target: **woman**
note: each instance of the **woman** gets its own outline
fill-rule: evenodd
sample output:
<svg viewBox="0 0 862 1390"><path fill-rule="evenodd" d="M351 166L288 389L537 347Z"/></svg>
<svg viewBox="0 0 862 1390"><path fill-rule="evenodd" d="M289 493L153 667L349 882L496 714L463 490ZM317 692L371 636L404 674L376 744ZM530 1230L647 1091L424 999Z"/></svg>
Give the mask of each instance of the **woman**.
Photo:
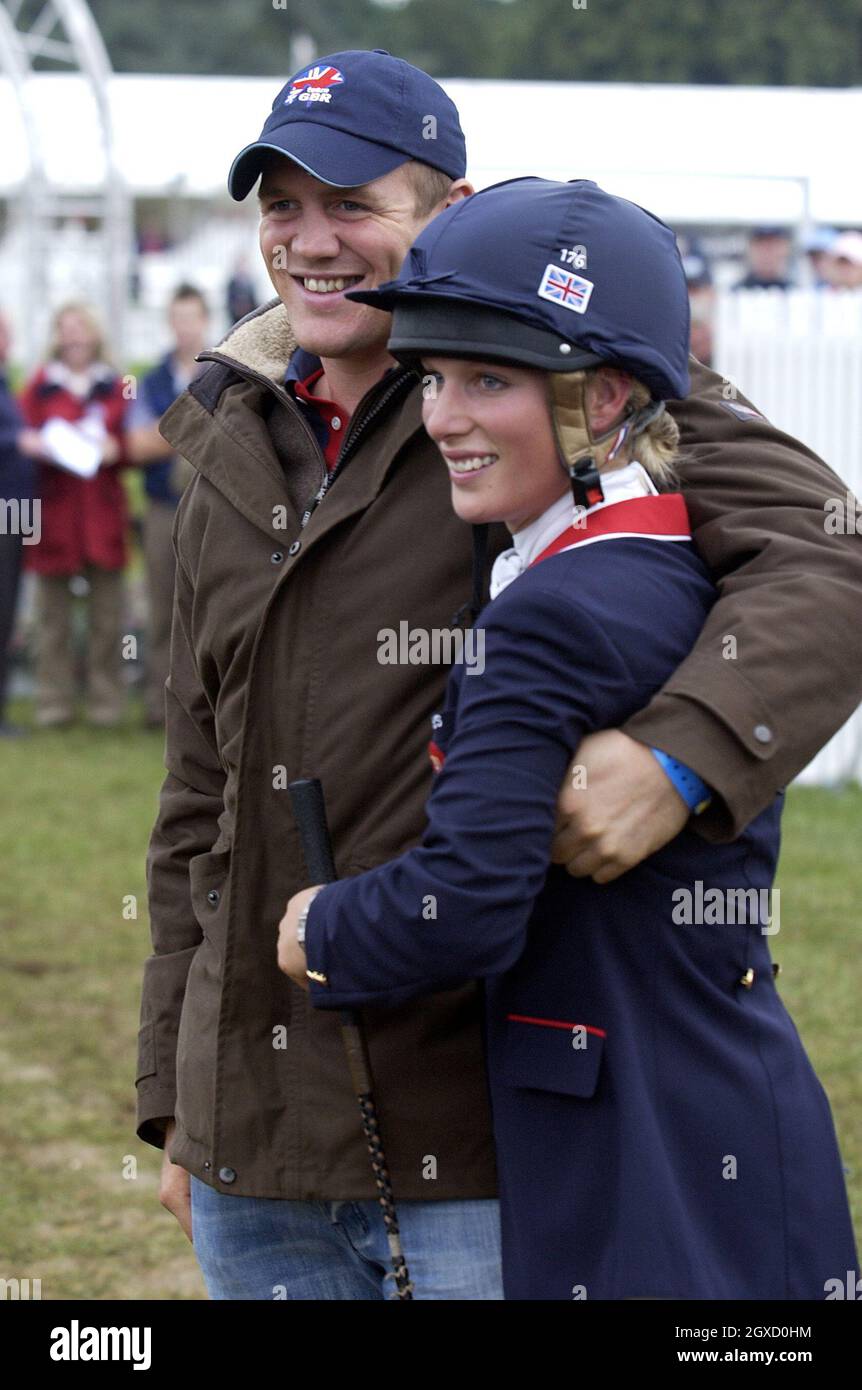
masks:
<svg viewBox="0 0 862 1390"><path fill-rule="evenodd" d="M494 563L489 604L476 623L484 638L484 670L454 669L431 746L437 773L422 845L386 866L291 898L280 928L279 963L324 1008L391 1005L469 977L485 977L487 1058L499 1165L505 1297L520 1299L621 1298L822 1299L827 1280L858 1266L829 1104L773 983L768 902L780 840L778 800L732 844L713 845L687 829L661 851L608 886L573 878L549 862L559 784L584 733L618 725L649 700L690 649L715 596L707 572L693 548L682 495L654 488L668 483L677 432L662 403L688 392L686 282L672 234L657 218L583 180L565 184L526 178L488 189L441 214L419 238L396 282L354 297L394 311L390 351L427 372L424 420L450 471L454 509L469 522L506 521L515 544Z"/></svg>
<svg viewBox="0 0 862 1390"><path fill-rule="evenodd" d="M127 505L119 469L125 462L122 426L127 403L121 380L106 360L104 337L95 315L85 303L67 303L54 314L48 362L38 369L23 391L20 407L28 424L36 430L57 419L79 425L85 421L101 441L101 461L93 476L83 476L58 465L45 447L39 465L36 492L41 499L41 541L27 555L28 566L39 575L37 593L36 723L45 729L69 724L75 716L76 684L70 579L78 575L86 579L89 616L87 693L89 722L95 726L114 727L122 720L125 701L121 646L126 552Z"/></svg>

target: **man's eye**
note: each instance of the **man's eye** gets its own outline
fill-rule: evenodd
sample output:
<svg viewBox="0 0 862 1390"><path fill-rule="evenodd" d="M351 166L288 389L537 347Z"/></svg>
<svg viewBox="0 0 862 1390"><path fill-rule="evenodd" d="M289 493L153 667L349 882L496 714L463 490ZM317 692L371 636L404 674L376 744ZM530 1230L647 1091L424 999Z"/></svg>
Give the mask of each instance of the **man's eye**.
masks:
<svg viewBox="0 0 862 1390"><path fill-rule="evenodd" d="M352 212L353 211L367 211L367 206L352 200L344 199L339 202L338 206L342 209Z"/></svg>
<svg viewBox="0 0 862 1390"><path fill-rule="evenodd" d="M492 374L481 374L480 381L483 389L494 390L505 388L508 384L504 379Z"/></svg>

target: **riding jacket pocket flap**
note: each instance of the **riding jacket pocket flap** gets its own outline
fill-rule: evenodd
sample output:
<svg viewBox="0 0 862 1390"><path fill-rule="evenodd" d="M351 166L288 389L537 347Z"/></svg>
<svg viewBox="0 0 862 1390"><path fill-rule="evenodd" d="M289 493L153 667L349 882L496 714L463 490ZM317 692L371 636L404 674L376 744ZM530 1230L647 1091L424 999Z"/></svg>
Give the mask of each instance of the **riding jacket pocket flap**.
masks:
<svg viewBox="0 0 862 1390"><path fill-rule="evenodd" d="M596 1026L520 1014L508 1014L507 1019L507 1033L504 1055L500 1074L503 1082L514 1087L557 1092L579 1097L592 1097L596 1088L605 1038L604 1030Z"/></svg>

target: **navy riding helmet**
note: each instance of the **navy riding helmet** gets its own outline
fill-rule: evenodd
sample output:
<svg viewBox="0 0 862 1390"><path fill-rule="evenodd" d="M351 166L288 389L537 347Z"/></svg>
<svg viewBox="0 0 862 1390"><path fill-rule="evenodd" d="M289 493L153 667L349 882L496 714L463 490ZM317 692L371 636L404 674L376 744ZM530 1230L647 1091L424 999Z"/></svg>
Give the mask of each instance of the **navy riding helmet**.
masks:
<svg viewBox="0 0 862 1390"><path fill-rule="evenodd" d="M684 270L673 232L658 218L633 203L604 191L591 180L554 181L529 176L496 184L453 204L430 222L408 253L397 278L373 290L348 291L345 297L393 312L389 350L397 359L412 360L421 352L503 360L556 372L570 372L602 362L631 372L649 388L655 400L679 398L688 394L689 306Z"/></svg>

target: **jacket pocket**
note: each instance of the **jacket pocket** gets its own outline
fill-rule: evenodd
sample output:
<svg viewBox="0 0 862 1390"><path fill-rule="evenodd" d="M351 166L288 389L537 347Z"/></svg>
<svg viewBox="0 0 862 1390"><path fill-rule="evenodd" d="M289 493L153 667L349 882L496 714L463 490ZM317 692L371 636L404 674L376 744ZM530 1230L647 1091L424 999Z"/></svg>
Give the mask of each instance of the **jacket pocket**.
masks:
<svg viewBox="0 0 862 1390"><path fill-rule="evenodd" d="M224 899L228 883L231 848L213 850L193 856L189 862L189 876L191 900L196 919L205 937L211 938L218 911Z"/></svg>
<svg viewBox="0 0 862 1390"><path fill-rule="evenodd" d="M605 1040L604 1030L595 1025L510 1013L507 1017L507 1029L500 1075L503 1082L513 1087L555 1092L585 1098L592 1096L596 1090Z"/></svg>
<svg viewBox="0 0 862 1390"><path fill-rule="evenodd" d="M144 1025L139 1029L138 1039L137 1065L135 1083L155 1074L157 1070L155 1035L155 1024L151 1022Z"/></svg>

